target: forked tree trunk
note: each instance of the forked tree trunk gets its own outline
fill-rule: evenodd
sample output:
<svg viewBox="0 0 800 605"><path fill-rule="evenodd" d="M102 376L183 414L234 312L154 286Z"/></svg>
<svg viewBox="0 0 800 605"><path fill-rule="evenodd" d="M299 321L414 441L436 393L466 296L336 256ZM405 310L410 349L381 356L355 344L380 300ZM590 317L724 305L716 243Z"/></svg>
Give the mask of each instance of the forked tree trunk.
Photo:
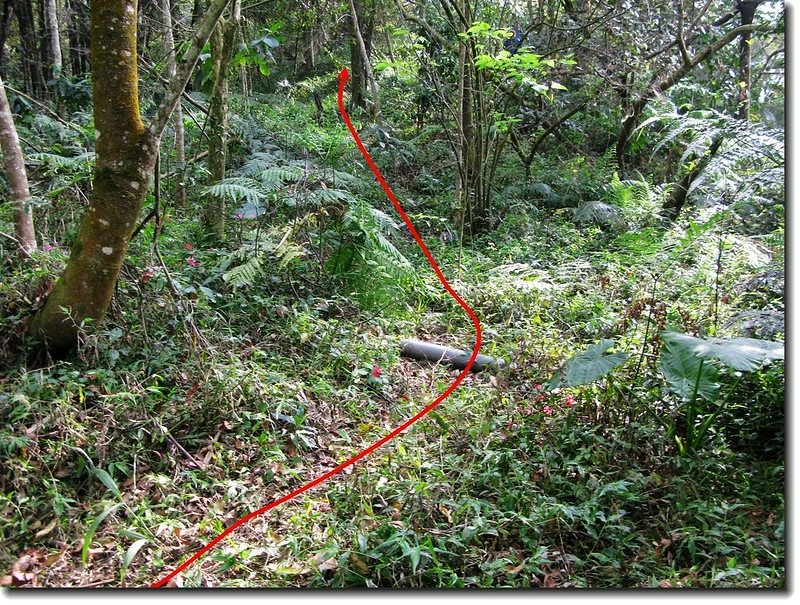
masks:
<svg viewBox="0 0 800 605"><path fill-rule="evenodd" d="M148 126L143 123L139 112L137 57L137 0L92 0L90 7L91 56L95 126L97 134L95 170L92 193L67 265L44 306L31 324L31 331L53 356L63 355L78 344L85 320L96 323L102 320L109 306L116 282L153 172L161 135L195 66L200 53L228 0L214 0L192 38L183 63Z"/></svg>
<svg viewBox="0 0 800 605"><path fill-rule="evenodd" d="M700 177L718 151L723 141L723 137L719 136L712 141L709 148L701 158L695 160L695 164L693 168L684 174L680 181L676 183L669 197L664 203L662 213L665 218L670 221L676 221L686 203L689 191L694 182Z"/></svg>
<svg viewBox="0 0 800 605"><path fill-rule="evenodd" d="M31 209L29 203L30 196L26 170L22 151L2 79L0 77L0 148L3 154L5 171L10 191L10 201L12 205L15 231L14 236L16 240L18 253L22 259L27 259L37 247Z"/></svg>

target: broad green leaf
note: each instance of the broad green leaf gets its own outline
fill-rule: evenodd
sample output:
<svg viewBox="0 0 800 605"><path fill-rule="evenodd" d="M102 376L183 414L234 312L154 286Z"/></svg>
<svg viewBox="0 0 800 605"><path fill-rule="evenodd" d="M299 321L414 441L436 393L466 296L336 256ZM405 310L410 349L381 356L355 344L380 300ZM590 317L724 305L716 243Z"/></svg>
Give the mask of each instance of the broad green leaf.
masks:
<svg viewBox="0 0 800 605"><path fill-rule="evenodd" d="M465 32L468 34L476 34L486 32L491 28L490 24L485 22L476 22Z"/></svg>
<svg viewBox="0 0 800 605"><path fill-rule="evenodd" d="M661 371L665 377L671 390L686 401L690 401L693 396L696 383L697 385L697 394L707 400L712 401L716 398L719 387L717 370L695 354L691 348L682 343L665 339L665 345L661 353L659 362Z"/></svg>
<svg viewBox="0 0 800 605"><path fill-rule="evenodd" d="M420 560L420 549L417 545L417 547L411 548L409 552L409 556L411 564L412 574L416 574L417 570Z"/></svg>
<svg viewBox="0 0 800 605"><path fill-rule="evenodd" d="M94 520L90 526L84 538L81 556L82 564L85 566L87 562L88 551L94 534L99 526L106 517L121 507L123 503L118 503L102 511Z"/></svg>
<svg viewBox="0 0 800 605"><path fill-rule="evenodd" d="M145 538L136 541L128 548L123 559L120 575L120 583L124 583L124 579L128 568L130 564L143 545L149 541Z"/></svg>
<svg viewBox="0 0 800 605"><path fill-rule="evenodd" d="M755 371L767 360L784 359L784 343L748 338L737 338L731 339L713 338L703 339L690 336L685 334L672 332L665 332L662 336L665 341L681 344L692 350L694 354L704 359L718 359L727 366L740 371Z"/></svg>
<svg viewBox="0 0 800 605"><path fill-rule="evenodd" d="M605 376L628 358L628 353L618 353L606 355L605 353L615 342L610 339L603 339L570 358L565 364L562 383L566 386L570 387L588 384Z"/></svg>
<svg viewBox="0 0 800 605"><path fill-rule="evenodd" d="M113 494L119 498L121 498L121 493L119 489L114 480L108 472L101 468L95 468L94 473L100 480Z"/></svg>

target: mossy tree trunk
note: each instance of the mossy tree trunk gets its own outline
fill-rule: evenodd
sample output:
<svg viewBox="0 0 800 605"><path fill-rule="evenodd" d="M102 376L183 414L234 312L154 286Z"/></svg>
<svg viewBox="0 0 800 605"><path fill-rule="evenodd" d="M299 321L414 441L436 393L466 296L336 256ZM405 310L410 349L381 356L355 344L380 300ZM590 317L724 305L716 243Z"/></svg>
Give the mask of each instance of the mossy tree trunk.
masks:
<svg viewBox="0 0 800 605"><path fill-rule="evenodd" d="M231 19L218 22L211 37L211 52L213 83L211 99L209 105L209 150L207 166L209 172L208 181L210 185L225 178L227 153L228 125L229 73L235 37L240 21L240 0L234 0L234 4ZM225 206L224 199L218 196L208 196L204 211L204 222L206 233L217 241L225 240Z"/></svg>
<svg viewBox="0 0 800 605"><path fill-rule="evenodd" d="M137 57L137 0L92 0L90 7L91 60L94 106L94 118L97 135L96 162L92 193L67 265L43 307L31 324L31 330L53 357L62 355L77 346L82 331L81 324L87 320L96 323L102 320L110 304L115 285L153 172L161 135L178 102L202 49L228 0L214 0L192 38L180 68L149 124L144 124L139 111Z"/></svg>
<svg viewBox="0 0 800 605"><path fill-rule="evenodd" d="M29 203L30 195L23 154L2 78L0 78L0 148L3 156L5 171L10 191L10 200L13 210L15 232L14 237L16 241L18 253L22 259L27 259L37 247L31 209Z"/></svg>

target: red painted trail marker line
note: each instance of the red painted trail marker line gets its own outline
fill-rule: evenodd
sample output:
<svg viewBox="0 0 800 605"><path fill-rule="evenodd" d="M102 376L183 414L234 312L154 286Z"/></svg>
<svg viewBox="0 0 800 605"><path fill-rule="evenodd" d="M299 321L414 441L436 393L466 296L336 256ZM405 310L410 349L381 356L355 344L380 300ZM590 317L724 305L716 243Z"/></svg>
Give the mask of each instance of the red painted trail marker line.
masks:
<svg viewBox="0 0 800 605"><path fill-rule="evenodd" d="M306 492L328 480L367 456L396 437L432 411L453 392L468 374L479 352L482 341L482 332L480 323L474 312L452 288L442 273L433 257L367 151L353 125L344 106L343 98L345 85L349 79L348 71L345 67L339 75L338 106L341 114L356 144L379 183L410 231L444 288L466 312L474 324L476 332L476 342L468 363L451 385L435 400L385 436L343 463L299 488L242 517L188 559L167 576L152 584L150 588L160 588L199 559L235 530L249 521Z"/></svg>

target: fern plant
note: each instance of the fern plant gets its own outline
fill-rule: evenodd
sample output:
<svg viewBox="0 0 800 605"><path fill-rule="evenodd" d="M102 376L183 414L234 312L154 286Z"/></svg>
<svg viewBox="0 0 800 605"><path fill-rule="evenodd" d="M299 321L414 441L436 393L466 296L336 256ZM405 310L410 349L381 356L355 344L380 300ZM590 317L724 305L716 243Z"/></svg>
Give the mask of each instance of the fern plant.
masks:
<svg viewBox="0 0 800 605"><path fill-rule="evenodd" d="M89 186L93 177L95 162L95 152L82 152L76 155L64 155L56 153L42 153L28 154L28 160L39 174L48 177L47 181L48 185L43 195L50 198L55 198L68 191L82 189Z"/></svg>
<svg viewBox="0 0 800 605"><path fill-rule="evenodd" d="M684 150L678 163L688 172L705 156L708 160L707 165L692 182L687 191L688 196L729 206L736 212L747 217L752 224L759 215L773 213L784 205L785 159L784 131L770 128L756 122L740 120L712 109L683 112L666 99L654 105L654 114L639 127L643 129L659 123L666 132L654 149L653 153L670 146L684 145ZM706 156L712 146L718 147L716 153Z"/></svg>
<svg viewBox="0 0 800 605"><path fill-rule="evenodd" d="M265 233L258 233L252 238L247 240L236 250L229 255L225 261L224 266L235 265L225 271L222 277L225 282L234 289L241 288L254 285L260 277L264 275L268 267L282 269L294 262L303 258L306 252L303 246L293 241L293 237L306 221L302 220L295 222L286 229L282 231L276 228L270 230Z"/></svg>
<svg viewBox="0 0 800 605"><path fill-rule="evenodd" d="M410 261L390 242L389 237L397 232L398 226L387 214L358 198L347 196L348 206L342 217L343 236L337 251L328 260L328 268L333 272L343 274L351 270L358 259L368 262L372 260L384 260L395 267L408 271L412 269Z"/></svg>
<svg viewBox="0 0 800 605"><path fill-rule="evenodd" d="M665 192L663 186L656 186L644 178L621 180L615 171L610 182L603 187L603 199L590 201L583 204L573 210L573 218L578 222L590 222L618 229L642 228L654 224L659 217L659 209L664 200Z"/></svg>

